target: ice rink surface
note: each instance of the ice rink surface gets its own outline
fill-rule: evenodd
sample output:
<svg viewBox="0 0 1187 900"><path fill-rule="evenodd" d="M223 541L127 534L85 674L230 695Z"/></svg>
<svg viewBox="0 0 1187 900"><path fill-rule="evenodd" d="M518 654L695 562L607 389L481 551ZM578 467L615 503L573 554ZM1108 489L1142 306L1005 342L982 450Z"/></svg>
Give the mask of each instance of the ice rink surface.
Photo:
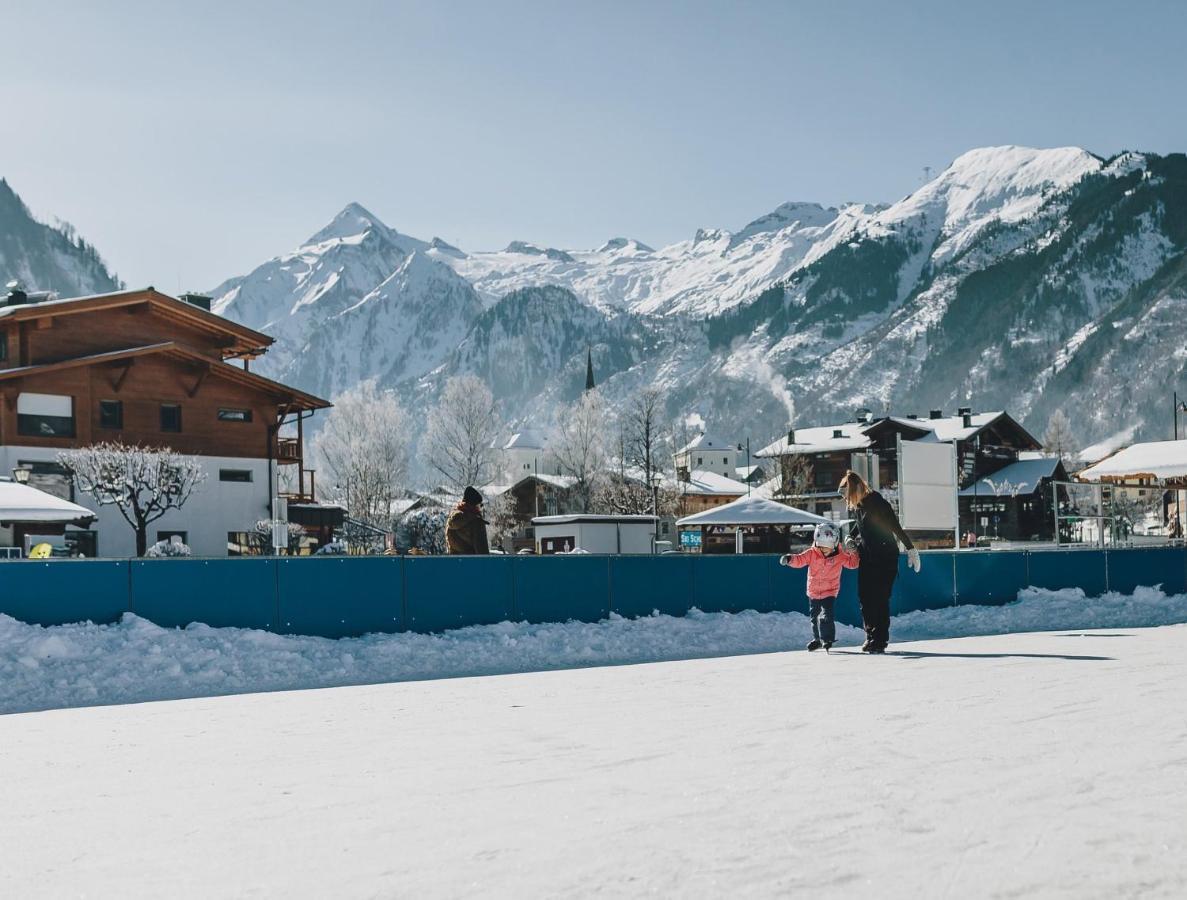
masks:
<svg viewBox="0 0 1187 900"><path fill-rule="evenodd" d="M1187 625L1156 628L998 635L894 645L885 657L799 652L45 711L0 717L0 888L5 896L178 897L245 896L327 897L588 896L1181 897L1187 894Z"/></svg>

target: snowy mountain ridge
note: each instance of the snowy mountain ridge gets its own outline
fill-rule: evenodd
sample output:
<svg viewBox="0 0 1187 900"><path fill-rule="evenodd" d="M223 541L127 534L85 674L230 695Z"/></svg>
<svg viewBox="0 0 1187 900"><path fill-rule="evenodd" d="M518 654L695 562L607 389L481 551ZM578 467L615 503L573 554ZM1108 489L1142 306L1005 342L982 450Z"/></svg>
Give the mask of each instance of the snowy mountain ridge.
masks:
<svg viewBox="0 0 1187 900"><path fill-rule="evenodd" d="M1151 346L1181 375L1185 359L1166 323L1185 310L1180 277L1187 240L1187 167L1182 156L1127 153L1107 162L1079 148L993 147L969 151L908 197L889 205L785 203L736 231L700 228L692 238L655 249L633 238L615 237L590 251L515 240L502 251L468 252L435 238L427 243L399 233L354 203L301 247L219 287L215 309L282 337L267 361L272 373L330 395L368 377L401 392L417 414L426 410L448 376L472 371L491 381L509 422L549 428L559 408L579 394L586 347L592 347L600 386L614 404L647 385L663 389L671 415L695 412L718 428L765 438L786 428L790 417L805 425L845 418L857 407L903 411L960 405L1009 409L1039 433L1056 405L1074 413L1074 426L1085 441L1107 439L1123 427L1136 434L1155 420L1150 369L1120 375L1125 360ZM1126 420L1119 426L1099 400L1108 390L1126 395ZM1114 371L1107 385L1097 366Z"/></svg>

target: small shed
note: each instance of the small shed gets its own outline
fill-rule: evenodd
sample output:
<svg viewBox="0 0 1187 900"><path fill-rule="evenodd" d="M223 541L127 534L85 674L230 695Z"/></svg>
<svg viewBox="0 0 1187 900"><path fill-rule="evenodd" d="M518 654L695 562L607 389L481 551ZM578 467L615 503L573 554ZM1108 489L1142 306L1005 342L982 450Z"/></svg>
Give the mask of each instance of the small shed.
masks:
<svg viewBox="0 0 1187 900"><path fill-rule="evenodd" d="M537 553L544 555L580 551L599 554L654 554L658 518L650 515L609 515L575 514L536 517L532 519Z"/></svg>
<svg viewBox="0 0 1187 900"><path fill-rule="evenodd" d="M799 535L805 536L803 543L810 543L810 534L817 524L833 520L766 498L751 496L681 519L677 522L682 548L693 552L712 553L739 553L739 539L742 553L785 553Z"/></svg>

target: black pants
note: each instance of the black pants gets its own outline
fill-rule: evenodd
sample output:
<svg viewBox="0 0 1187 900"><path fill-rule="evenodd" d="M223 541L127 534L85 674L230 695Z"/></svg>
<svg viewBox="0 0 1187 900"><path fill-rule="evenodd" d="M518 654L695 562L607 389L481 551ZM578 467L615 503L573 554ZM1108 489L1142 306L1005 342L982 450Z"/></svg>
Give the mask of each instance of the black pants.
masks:
<svg viewBox="0 0 1187 900"><path fill-rule="evenodd" d="M835 628L834 611L835 597L818 599L810 599L810 612L814 638L830 644L835 641Z"/></svg>
<svg viewBox="0 0 1187 900"><path fill-rule="evenodd" d="M863 556L858 569L858 597L867 641L878 648L885 648L889 641L890 611L890 599L898 568L898 560L897 555L887 558Z"/></svg>

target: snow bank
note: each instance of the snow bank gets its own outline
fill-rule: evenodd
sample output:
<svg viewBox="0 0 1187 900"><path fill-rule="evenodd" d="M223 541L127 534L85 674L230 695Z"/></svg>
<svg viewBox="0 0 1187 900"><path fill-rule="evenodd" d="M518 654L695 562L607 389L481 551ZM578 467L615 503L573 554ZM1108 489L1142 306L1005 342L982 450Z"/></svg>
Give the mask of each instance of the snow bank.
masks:
<svg viewBox="0 0 1187 900"><path fill-rule="evenodd" d="M801 649L810 637L809 619L798 613L693 613L683 618L660 616L631 620L618 617L599 623L538 624L511 623L467 628L438 635L396 634L337 640L199 625L166 630L130 613L115 625L80 624L43 628L0 616L0 713L265 691L288 690L773 652ZM1025 589L1016 603L1000 607L964 606L897 616L891 629L896 641L1033 631L1154 626L1187 622L1187 595L1168 596L1155 588L1140 588L1131 595L1108 594L1089 599L1078 589L1056 591ZM863 636L857 628L837 626L840 644L857 644Z"/></svg>

